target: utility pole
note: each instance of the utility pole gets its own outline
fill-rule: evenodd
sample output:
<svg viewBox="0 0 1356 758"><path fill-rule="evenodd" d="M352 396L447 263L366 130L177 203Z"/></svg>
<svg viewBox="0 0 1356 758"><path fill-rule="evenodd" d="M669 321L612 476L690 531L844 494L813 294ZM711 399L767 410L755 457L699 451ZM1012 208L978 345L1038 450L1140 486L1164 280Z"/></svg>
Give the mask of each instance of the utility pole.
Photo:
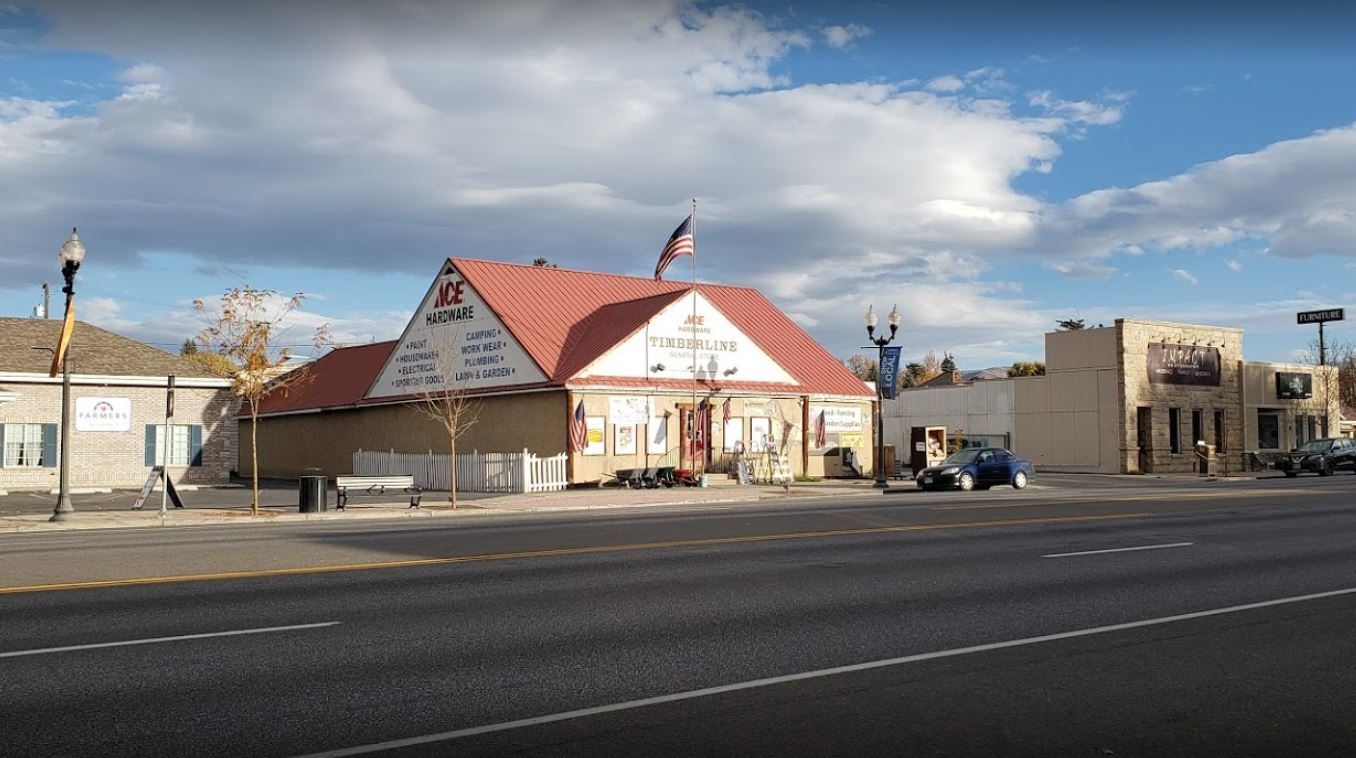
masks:
<svg viewBox="0 0 1356 758"><path fill-rule="evenodd" d="M1344 321L1344 308L1334 308L1330 309L1297 313L1297 324L1308 324L1317 323L1319 328L1318 335L1318 362L1324 390L1324 408L1322 436L1327 437L1329 433L1330 421L1330 378L1325 370L1326 362L1326 353L1324 337L1324 326L1327 321Z"/></svg>
<svg viewBox="0 0 1356 758"><path fill-rule="evenodd" d="M50 287L48 282L44 282L42 286L43 292L43 318L46 319L50 318Z"/></svg>

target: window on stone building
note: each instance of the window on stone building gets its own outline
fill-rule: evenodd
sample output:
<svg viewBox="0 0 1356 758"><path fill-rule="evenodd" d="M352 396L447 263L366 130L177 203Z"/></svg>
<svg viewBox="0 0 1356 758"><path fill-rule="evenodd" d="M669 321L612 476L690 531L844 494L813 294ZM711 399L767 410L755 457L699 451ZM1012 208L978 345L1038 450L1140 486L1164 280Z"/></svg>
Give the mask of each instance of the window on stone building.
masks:
<svg viewBox="0 0 1356 758"><path fill-rule="evenodd" d="M11 424L0 425L0 440L3 444L3 466L7 468L32 467L54 467L56 463L56 424Z"/></svg>
<svg viewBox="0 0 1356 758"><path fill-rule="evenodd" d="M1169 425L1168 425L1170 453L1175 454L1180 454L1181 450L1180 439L1180 410L1177 408L1169 408Z"/></svg>
<svg viewBox="0 0 1356 758"><path fill-rule="evenodd" d="M1225 451L1224 418L1223 412L1218 410L1214 412L1214 437L1217 453L1222 453Z"/></svg>
<svg viewBox="0 0 1356 758"><path fill-rule="evenodd" d="M1204 422L1204 417L1202 409L1195 409L1192 411L1191 426L1192 432L1191 441L1193 448L1197 443L1205 441L1203 422Z"/></svg>

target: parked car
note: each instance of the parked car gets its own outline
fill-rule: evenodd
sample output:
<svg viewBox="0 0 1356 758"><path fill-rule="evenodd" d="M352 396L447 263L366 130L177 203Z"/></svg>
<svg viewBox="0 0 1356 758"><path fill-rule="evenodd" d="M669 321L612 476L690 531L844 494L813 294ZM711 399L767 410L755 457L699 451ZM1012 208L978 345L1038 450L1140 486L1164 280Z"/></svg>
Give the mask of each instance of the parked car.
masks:
<svg viewBox="0 0 1356 758"><path fill-rule="evenodd" d="M1347 469L1356 472L1356 440L1344 438L1325 438L1308 441L1276 462L1276 467L1285 473L1287 477L1294 477L1301 473L1308 472L1326 476L1331 475L1338 470Z"/></svg>
<svg viewBox="0 0 1356 758"><path fill-rule="evenodd" d="M1024 489L1034 475L1034 469L1030 461L1019 457L1002 448L974 448L959 451L948 456L941 464L927 468L918 473L915 478L918 487L922 489L959 489L965 491L988 488L997 485L1010 485L1015 489Z"/></svg>

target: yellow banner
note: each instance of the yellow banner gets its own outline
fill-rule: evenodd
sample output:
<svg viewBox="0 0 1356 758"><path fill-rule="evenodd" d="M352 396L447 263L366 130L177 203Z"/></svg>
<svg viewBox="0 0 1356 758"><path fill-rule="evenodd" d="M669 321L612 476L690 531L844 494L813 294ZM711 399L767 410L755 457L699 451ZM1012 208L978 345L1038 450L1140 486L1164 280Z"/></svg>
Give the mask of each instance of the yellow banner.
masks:
<svg viewBox="0 0 1356 758"><path fill-rule="evenodd" d="M60 372L72 336L74 324L74 308L72 300L68 298L65 315L57 347L54 355L50 373L50 377L56 377Z"/></svg>

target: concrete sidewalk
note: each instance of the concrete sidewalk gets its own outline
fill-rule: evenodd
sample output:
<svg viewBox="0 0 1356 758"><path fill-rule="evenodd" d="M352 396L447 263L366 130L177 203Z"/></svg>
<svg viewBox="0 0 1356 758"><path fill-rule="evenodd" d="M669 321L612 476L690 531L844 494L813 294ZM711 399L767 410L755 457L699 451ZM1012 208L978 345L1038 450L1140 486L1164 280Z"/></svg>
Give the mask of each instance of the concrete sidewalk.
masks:
<svg viewBox="0 0 1356 758"><path fill-rule="evenodd" d="M813 497L867 495L879 493L868 479L793 483L789 488L769 485L753 485L704 488L683 487L638 490L609 487L575 489L562 492L492 496L479 495L472 499L459 499L457 510L451 509L444 498L426 496L420 509L409 509L407 500L397 499L388 503L365 499L352 500L344 512L332 509L317 513L299 513L296 506L265 505L258 516L251 516L248 505L216 508L171 508L161 520L157 502L139 510L124 509L82 510L77 503L77 511L68 521L49 523L50 512L0 515L0 533L65 531L90 529L169 526L267 524L374 519L469 517L488 514L710 504Z"/></svg>

